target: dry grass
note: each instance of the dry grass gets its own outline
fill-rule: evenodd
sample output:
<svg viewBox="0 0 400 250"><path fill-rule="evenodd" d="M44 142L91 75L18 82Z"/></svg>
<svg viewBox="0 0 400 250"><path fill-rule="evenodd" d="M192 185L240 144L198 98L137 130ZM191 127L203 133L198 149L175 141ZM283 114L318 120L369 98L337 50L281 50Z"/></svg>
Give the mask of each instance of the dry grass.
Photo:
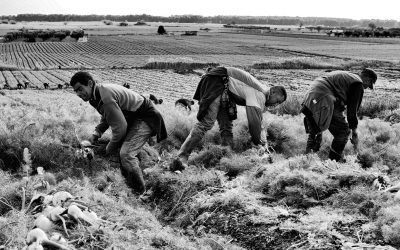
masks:
<svg viewBox="0 0 400 250"><path fill-rule="evenodd" d="M84 162L75 158L65 145L73 147L77 141L74 130L80 139L86 139L99 118L90 107L68 94L61 96L51 92L46 94L34 91L18 92L4 91L7 101L2 104L0 115L5 118L0 123L0 148L12 150L20 159L23 147L28 147L32 153L33 167L43 166L47 172L52 172L52 188L71 192L90 204L99 216L120 226L121 231L110 228L89 231L97 240L91 240L89 232L73 231L72 236L81 241L73 246L79 249L85 249L89 246L104 248L120 248L207 249L203 239L215 234L209 224L221 229L218 242L231 249L240 248L229 244L229 237L234 237L240 245L249 248L249 237L262 231L251 231L273 225L290 230L297 235L307 235L307 246L317 248L332 238L333 231L347 235L338 225L344 221L350 225L360 216L368 216L377 235L382 234L382 238L369 236L372 243L382 242L397 246L397 227L397 218L382 208L395 206L390 195L386 197L370 186L377 174L389 175L395 184L399 170L398 146L400 139L400 127L378 119L362 119L359 125L361 152L372 155L367 167L363 169L364 163L357 162L351 145L347 145L345 152L348 163L342 164L325 160L331 139L330 133L324 133L322 152L304 157L306 136L301 115L281 115L266 113L264 123L270 144L275 150L272 163L259 156L251 147L245 112L239 108L239 119L234 122L234 151L213 144L219 142L218 126L214 127L191 156L190 160L191 166L180 174L168 172L165 168L175 155L196 120L195 113L183 113L168 103L158 106L165 118L169 134L168 140L156 145L162 162L149 160L146 173L147 188L152 191L146 204L134 196L124 183L118 168L111 166L107 160L99 157L95 161L96 172L91 177ZM13 228L1 237L8 239L7 247L23 247L25 234L30 227L33 218L29 214L16 222L22 203L19 189L22 184L20 175L0 173L0 197L4 197L12 206L1 205L0 228ZM158 153L150 150L142 156L145 160ZM234 218L238 218L239 227L233 227ZM262 238L257 244L262 247L267 238ZM225 232L222 220L229 223ZM320 215L329 210L329 217ZM27 200L32 197L32 192L28 192ZM16 231L25 232L16 236ZM301 216L294 211L302 211ZM247 237L240 238L241 233Z"/></svg>

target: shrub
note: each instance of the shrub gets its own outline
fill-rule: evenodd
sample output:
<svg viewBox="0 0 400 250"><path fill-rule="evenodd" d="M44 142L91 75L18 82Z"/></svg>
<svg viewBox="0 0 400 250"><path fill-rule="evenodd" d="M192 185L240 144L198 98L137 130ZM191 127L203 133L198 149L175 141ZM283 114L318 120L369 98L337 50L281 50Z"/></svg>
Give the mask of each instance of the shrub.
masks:
<svg viewBox="0 0 400 250"><path fill-rule="evenodd" d="M327 200L334 208L338 208L342 209L347 212L351 213L355 213L360 212L367 216L373 216L374 208L378 206L379 202L383 200L382 194L371 188L372 187L361 184L349 188L339 189L337 193L328 198Z"/></svg>
<svg viewBox="0 0 400 250"><path fill-rule="evenodd" d="M149 62L145 64L142 68L145 69L174 69L180 72L193 70L196 69L201 69L211 67L215 67L219 65L220 64L215 63L211 63L191 62L181 62L179 61L175 62L171 62L155 61L153 62Z"/></svg>
<svg viewBox="0 0 400 250"><path fill-rule="evenodd" d="M158 28L157 32L159 35L163 35L167 33L164 27L165 26L160 25Z"/></svg>
<svg viewBox="0 0 400 250"><path fill-rule="evenodd" d="M22 204L21 194L21 190L18 190L24 185L12 178L10 174L1 170L0 171L0 216L1 216L14 209L20 209Z"/></svg>
<svg viewBox="0 0 400 250"><path fill-rule="evenodd" d="M301 106L301 102L298 97L294 96L289 96L285 102L269 110L271 111L269 112L280 115L286 114L295 116L300 114Z"/></svg>
<svg viewBox="0 0 400 250"><path fill-rule="evenodd" d="M399 174L400 172L400 167L399 169L400 163L400 155L399 155L397 146L393 145L388 147L381 153L380 157L385 165L387 165L389 168L388 172L394 174Z"/></svg>
<svg viewBox="0 0 400 250"><path fill-rule="evenodd" d="M59 31L55 33L54 36L54 37L60 39L58 40L62 40L66 38L67 36L67 34L65 32Z"/></svg>
<svg viewBox="0 0 400 250"><path fill-rule="evenodd" d="M217 187L221 185L221 180L218 174L212 170L206 172L191 168L185 170L185 174L179 175L172 173L167 173L159 170L155 170L148 175L147 187L153 191L150 197L150 199L160 206L162 218L166 219L166 217L176 216L182 215L186 212L187 204L192 198L196 194L201 191L211 187Z"/></svg>
<svg viewBox="0 0 400 250"><path fill-rule="evenodd" d="M290 116L278 116L272 115L267 117L265 120L266 123L270 121L267 125L267 136L269 145L278 153L281 153L287 157L288 157L303 153L305 146L306 140L305 136L306 136L303 124L302 117L298 116L294 117Z"/></svg>
<svg viewBox="0 0 400 250"><path fill-rule="evenodd" d="M366 169L368 169L372 167L377 158L378 157L374 154L373 154L372 150L364 149L357 154L357 161L361 166L361 168Z"/></svg>
<svg viewBox="0 0 400 250"><path fill-rule="evenodd" d="M400 205L395 204L391 206L382 208L378 213L378 217L376 223L378 227L381 231L383 237L386 242L391 244L397 247L400 247Z"/></svg>
<svg viewBox="0 0 400 250"><path fill-rule="evenodd" d="M394 110L398 108L398 103L386 100L382 100L370 99L363 102L358 112L359 117L367 116L371 118L381 117L380 116L383 111L391 110Z"/></svg>
<svg viewBox="0 0 400 250"><path fill-rule="evenodd" d="M167 129L168 129L168 138L164 140L160 143L155 146L160 153L165 150L169 152L175 149L179 149L182 144L188 136L193 125L196 121L195 114L192 114L188 117L185 113L181 112L173 106L168 105L164 105L160 107L160 112L168 112L169 115L164 117Z"/></svg>
<svg viewBox="0 0 400 250"><path fill-rule="evenodd" d="M336 181L329 179L325 176L311 171L299 170L295 170L291 172L284 172L276 176L269 184L268 194L269 194L277 200L283 200L288 206L305 207L320 205L319 201L324 200L336 192L338 186Z"/></svg>
<svg viewBox="0 0 400 250"><path fill-rule="evenodd" d="M84 30L74 30L70 35L70 37L75 39L77 40L82 37L84 36Z"/></svg>

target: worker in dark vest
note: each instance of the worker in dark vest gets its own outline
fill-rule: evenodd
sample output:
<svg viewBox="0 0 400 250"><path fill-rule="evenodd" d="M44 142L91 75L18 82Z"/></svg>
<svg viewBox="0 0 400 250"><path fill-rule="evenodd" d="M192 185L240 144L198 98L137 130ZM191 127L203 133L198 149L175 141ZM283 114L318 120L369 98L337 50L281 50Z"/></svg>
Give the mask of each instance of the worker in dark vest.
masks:
<svg viewBox="0 0 400 250"><path fill-rule="evenodd" d="M187 165L188 157L204 136L214 125L216 120L219 124L222 142L222 145L232 147L233 143L232 122L237 117L236 110L236 105L245 106L249 130L252 142L260 151L268 151L268 145L265 132L262 126L263 120L263 113L267 111L267 107L277 105L285 101L287 97L286 89L282 86L273 86L267 89L261 82L244 70L232 67L217 67L208 70L199 83L193 99L199 100L199 109L197 115L197 122L181 147L177 159L181 164L184 169Z"/></svg>
<svg viewBox="0 0 400 250"><path fill-rule="evenodd" d="M322 132L328 129L334 137L331 146L329 154L329 159L340 162L344 161L342 154L351 132L351 141L356 148L358 144L358 139L357 128L358 124L357 113L362 101L364 89L368 88L372 89L377 79L377 75L372 69L364 68L359 75L344 71L334 71L316 79L311 86L311 88L306 94L302 106L302 112L305 116L304 123L306 131L309 135L307 140L306 153L317 152L320 148L322 137ZM347 122L343 113L347 106Z"/></svg>

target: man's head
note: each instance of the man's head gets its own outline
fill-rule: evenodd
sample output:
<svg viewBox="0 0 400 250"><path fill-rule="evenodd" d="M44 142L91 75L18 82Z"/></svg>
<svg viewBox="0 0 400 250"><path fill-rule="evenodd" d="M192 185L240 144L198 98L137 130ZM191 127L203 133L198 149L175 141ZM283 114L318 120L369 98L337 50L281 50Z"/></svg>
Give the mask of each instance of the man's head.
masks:
<svg viewBox="0 0 400 250"><path fill-rule="evenodd" d="M271 106L280 104L284 102L287 98L287 94L285 88L282 86L274 86L270 88L267 95L267 99L265 105L267 106Z"/></svg>
<svg viewBox="0 0 400 250"><path fill-rule="evenodd" d="M90 100L92 96L93 92L93 87L95 84L95 82L92 76L87 72L80 71L73 75L70 81L70 84L74 90L77 95L85 102Z"/></svg>
<svg viewBox="0 0 400 250"><path fill-rule="evenodd" d="M377 79L377 74L372 69L368 68L364 68L361 72L361 78L363 82L363 85L364 89L368 88L373 89L373 85L374 85Z"/></svg>

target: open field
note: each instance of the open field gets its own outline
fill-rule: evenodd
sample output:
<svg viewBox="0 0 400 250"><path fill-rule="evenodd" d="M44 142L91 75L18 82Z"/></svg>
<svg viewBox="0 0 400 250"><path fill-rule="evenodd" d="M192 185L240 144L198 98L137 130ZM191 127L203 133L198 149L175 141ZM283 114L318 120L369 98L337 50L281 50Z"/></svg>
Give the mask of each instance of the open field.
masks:
<svg viewBox="0 0 400 250"><path fill-rule="evenodd" d="M397 63L400 56L400 39L364 39L359 41L330 38L319 39L315 36L299 35L290 36L283 33L272 35L260 35L213 32L206 32L200 31L198 36L182 36L178 33L170 36L160 36L155 34L158 25L152 22L152 26L128 26L128 29L133 30L137 33L122 32L117 36L111 36L109 30L117 29L100 23L90 24L79 23L75 26L83 26L89 35L88 43L62 42L22 43L0 43L0 60L7 65L25 69L52 69L60 67L65 68L74 68L140 67L144 65L155 57L167 60L172 57L184 57L196 62L213 63L238 66L246 66L262 61L291 56L298 56L332 58L351 60L379 60ZM200 25L188 25L180 24L176 29L186 30L199 29ZM91 32L94 27L98 28L104 35ZM41 23L32 25L40 28ZM57 27L62 28L61 23ZM148 32L152 29L152 33Z"/></svg>
<svg viewBox="0 0 400 250"><path fill-rule="evenodd" d="M159 24L135 27L106 26L101 22L81 23L68 22L67 27L84 27L89 34L89 42L0 43L0 161L0 196L0 249L21 249L25 244L25 238L44 205L42 199L28 204L39 193L45 195L59 191L68 191L100 218L94 224L79 223L65 215L66 230L60 222L54 223L50 231L60 233L67 241L68 249L275 249L380 249L391 250L400 248L399 194L382 191L400 181L400 131L399 42L395 40L387 43L376 40L358 42L300 36L285 36L227 33L217 24L186 26L182 24L165 24L166 29L177 32L202 27L213 27L211 32L199 32L199 36L159 36L154 34ZM125 185L115 160L97 154L90 163L76 151L81 140L88 139L99 118L94 109L77 97L70 87L64 86L79 69L90 72L98 82L109 82L122 85L128 83L132 89L143 94L152 93L166 101L157 107L164 116L169 136L167 140L152 147L147 144L139 154L149 196L143 201ZM274 151L269 159L260 155L251 147L244 108L239 108L239 118L234 121L234 149L219 146L220 137L217 125L209 132L189 159L189 168L180 173L172 172L167 169L196 120L197 104L191 113L174 106L177 98L191 98L206 67L215 64L243 67L267 86L284 85L288 92L288 101L265 113L263 123ZM349 142L344 150L346 164L327 160L332 135L324 132L321 150L317 154L303 155L307 137L299 110L303 95L312 81L327 70L343 69L356 72L365 66L375 68L379 76L373 91L366 89L359 115L360 151L356 153ZM64 23L25 23L25 27L62 28ZM27 170L22 171L21 166L25 159L24 148L29 149L31 159ZM29 82L28 89L17 89L17 84ZM37 175L37 167L44 167L45 175ZM0 25L2 32L11 27ZM44 89L43 83L49 83L50 89ZM50 184L42 186L44 180Z"/></svg>

